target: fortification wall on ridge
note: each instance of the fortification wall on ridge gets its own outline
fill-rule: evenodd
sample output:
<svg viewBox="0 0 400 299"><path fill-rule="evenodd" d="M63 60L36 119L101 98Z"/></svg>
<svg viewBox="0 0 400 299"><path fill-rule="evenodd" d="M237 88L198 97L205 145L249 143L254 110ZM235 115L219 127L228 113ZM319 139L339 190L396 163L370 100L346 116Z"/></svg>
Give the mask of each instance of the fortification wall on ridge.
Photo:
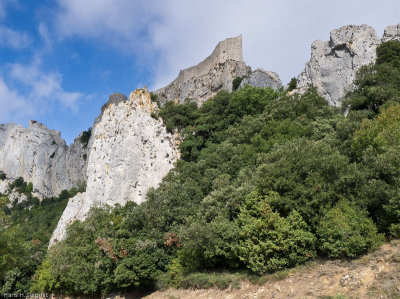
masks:
<svg viewBox="0 0 400 299"><path fill-rule="evenodd" d="M182 83L187 81L194 77L199 77L208 73L217 64L226 62L228 60L243 61L242 50L242 36L240 35L233 38L229 38L225 40L218 43L218 44L210 56L198 64L189 68L180 71L179 76L173 81L176 83Z"/></svg>

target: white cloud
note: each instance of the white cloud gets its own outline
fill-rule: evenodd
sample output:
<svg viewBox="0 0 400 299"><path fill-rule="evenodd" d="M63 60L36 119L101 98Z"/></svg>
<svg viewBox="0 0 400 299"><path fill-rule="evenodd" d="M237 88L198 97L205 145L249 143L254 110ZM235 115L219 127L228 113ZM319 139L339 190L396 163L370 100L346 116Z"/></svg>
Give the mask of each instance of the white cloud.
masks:
<svg viewBox="0 0 400 299"><path fill-rule="evenodd" d="M4 123L11 120L21 120L29 116L33 115L34 110L31 103L27 101L24 97L14 90L10 90L9 88L2 78L0 78L0 106L2 107L0 110L0 122Z"/></svg>
<svg viewBox="0 0 400 299"><path fill-rule="evenodd" d="M110 45L121 42L130 43L135 41L140 35L151 20L151 14L146 8L150 4L140 1L112 0L88 0L84 1L78 0L59 0L59 9L56 15L55 25L60 37L65 38L65 37L78 36L89 38L100 38L110 42Z"/></svg>
<svg viewBox="0 0 400 299"><path fill-rule="evenodd" d="M16 49L22 49L27 47L30 45L31 41L29 37L26 33L12 30L4 26L0 26L0 47L8 47Z"/></svg>
<svg viewBox="0 0 400 299"><path fill-rule="evenodd" d="M159 87L173 80L180 70L197 63L210 54L217 42L231 36L243 34L244 60L254 68L259 67L276 71L286 83L300 72L309 58L311 42L317 39L327 40L331 30L347 24L368 24L375 27L380 35L385 26L399 22L400 1L396 0L339 0L332 2L317 0L306 0L302 1L288 0L277 1L267 0L209 0L197 1L179 0L159 1L155 0L143 1L119 0L59 0L59 9L56 14L55 27L61 38L80 37L100 40L103 44L126 51L144 58L149 67L154 73L153 87Z"/></svg>
<svg viewBox="0 0 400 299"><path fill-rule="evenodd" d="M10 79L17 83L21 83L30 90L28 97L32 102L51 101L57 101L66 107L76 111L78 107L78 102L83 96L83 94L76 92L68 92L63 89L62 84L63 79L61 74L56 72L45 72L40 69L41 62L37 57L31 65L24 65L17 63L9 65L9 75Z"/></svg>
<svg viewBox="0 0 400 299"><path fill-rule="evenodd" d="M3 68L2 77L0 77L0 104L2 108L0 114L0 122L15 121L21 121L29 117L35 117L47 113L52 110L53 106L58 103L74 112L78 110L79 101L84 98L84 94L77 92L67 92L62 86L62 75L56 72L46 72L41 69L41 64L39 59L35 59L33 63L26 65L15 63Z"/></svg>
<svg viewBox="0 0 400 299"><path fill-rule="evenodd" d="M38 32L43 42L43 47L42 52L44 52L51 51L53 46L53 40L50 34L48 27L45 23L40 23L38 27Z"/></svg>

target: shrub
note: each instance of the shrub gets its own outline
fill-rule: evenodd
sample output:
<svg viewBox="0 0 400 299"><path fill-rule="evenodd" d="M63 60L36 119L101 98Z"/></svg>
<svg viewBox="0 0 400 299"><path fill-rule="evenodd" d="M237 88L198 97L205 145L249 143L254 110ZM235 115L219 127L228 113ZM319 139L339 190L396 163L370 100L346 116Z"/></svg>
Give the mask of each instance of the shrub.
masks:
<svg viewBox="0 0 400 299"><path fill-rule="evenodd" d="M238 216L237 222L241 230L239 235L240 241L237 249L239 257L247 267L257 274L263 274L269 271L276 271L283 268L295 266L315 257L315 238L313 234L309 232L308 227L298 212L292 211L287 218L283 218L277 213L272 211L268 203L268 199L253 192L246 199ZM271 194L268 196L279 196L276 194Z"/></svg>
<svg viewBox="0 0 400 299"><path fill-rule="evenodd" d="M354 82L354 89L347 94L343 106L344 110L350 108L351 111L358 110L364 110L369 111L375 114L379 112L382 105L389 104L395 102L399 102L400 96L400 41L388 41L390 42L382 43L377 49L377 59L375 64L361 67L357 73Z"/></svg>
<svg viewBox="0 0 400 299"><path fill-rule="evenodd" d="M381 44L378 46L376 50L377 56L376 64L383 64L385 63L389 64L394 67L400 69L400 41L394 40L393 41L389 41Z"/></svg>
<svg viewBox="0 0 400 299"><path fill-rule="evenodd" d="M365 253L370 249L377 248L383 240L383 236L377 233L377 229L374 223L368 216L366 212L351 204L346 200L341 200L330 210L326 214L321 220L317 228L317 234L319 238L319 250L328 257L335 258L341 258L348 257L353 258Z"/></svg>
<svg viewBox="0 0 400 299"><path fill-rule="evenodd" d="M360 156L364 150L370 146L371 146L379 153L387 151L389 147L400 145L400 104L395 105L385 109L373 120L365 119L362 123L360 130L356 132L353 141L353 148Z"/></svg>
<svg viewBox="0 0 400 299"><path fill-rule="evenodd" d="M221 217L218 217L209 223L202 221L194 221L186 228L182 230L182 238L183 248L180 253L180 261L186 272L190 272L218 267L229 267L237 264L235 251L235 247L237 243L237 236L239 232L239 229L235 223Z"/></svg>
<svg viewBox="0 0 400 299"><path fill-rule="evenodd" d="M159 119L158 114L154 112L151 112L151 117L157 120Z"/></svg>
<svg viewBox="0 0 400 299"><path fill-rule="evenodd" d="M288 87L287 91L291 91L297 88L297 78L293 77L290 81L288 85Z"/></svg>
<svg viewBox="0 0 400 299"><path fill-rule="evenodd" d="M157 102L158 98L158 95L152 92L150 92L151 101L156 102Z"/></svg>
<svg viewBox="0 0 400 299"><path fill-rule="evenodd" d="M348 158L339 153L339 151L322 141L315 141L304 139L298 139L277 145L271 152L267 154L261 159L262 163L259 167L257 173L257 186L261 194L267 194L271 191L277 192L282 197L270 202L271 206L284 215L288 214L292 209L296 209L300 213L307 223L311 224L313 228L325 211L339 200L341 194L352 194L356 192L358 185L362 183L359 179L359 172L356 166L349 164Z"/></svg>
<svg viewBox="0 0 400 299"><path fill-rule="evenodd" d="M31 181L30 183L28 183L26 188L25 189L25 193L31 193L33 190L33 185Z"/></svg>
<svg viewBox="0 0 400 299"><path fill-rule="evenodd" d="M86 148L90 139L92 131L92 128L89 128L87 131L83 131L81 136L80 139L81 142L84 146Z"/></svg>
<svg viewBox="0 0 400 299"><path fill-rule="evenodd" d="M243 77L236 77L232 82L232 89L233 91L237 90L240 86L241 83L243 79Z"/></svg>
<svg viewBox="0 0 400 299"><path fill-rule="evenodd" d="M193 124L195 117L195 113L197 109L197 104L189 100L191 99L186 99L184 104L176 104L173 102L167 102L160 110L158 116L162 118L168 132L173 132L176 127L179 131L180 130L185 127Z"/></svg>

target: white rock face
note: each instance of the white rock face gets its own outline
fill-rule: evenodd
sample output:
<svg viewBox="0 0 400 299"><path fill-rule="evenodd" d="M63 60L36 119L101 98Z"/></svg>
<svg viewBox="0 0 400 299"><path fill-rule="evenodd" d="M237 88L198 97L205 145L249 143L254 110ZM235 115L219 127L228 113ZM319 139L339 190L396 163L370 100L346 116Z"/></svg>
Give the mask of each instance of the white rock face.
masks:
<svg viewBox="0 0 400 299"><path fill-rule="evenodd" d="M321 95L327 99L330 105L337 106L341 106L341 98L345 95L346 91L351 85L355 77L356 72L362 66L374 62L376 58L376 47L380 44L380 40L372 27L365 25L358 26L350 25L332 31L330 34L330 41L324 42L318 40L313 43L311 47L311 59L306 65L305 70L298 76L298 88L302 93L310 87L315 87Z"/></svg>
<svg viewBox="0 0 400 299"><path fill-rule="evenodd" d="M130 200L139 204L145 200L146 193L150 187L156 187L173 166L174 162L179 158L178 137L172 135L167 132L161 120L157 120L151 117L151 113L158 107L150 100L150 95L146 89L139 89L131 93L128 101L118 101L116 105L112 103L106 107L96 121L92 129L92 135L89 145L90 149L87 170L87 187L86 192L77 195L69 201L65 210L52 237L50 245L64 238L67 225L76 220L84 220L90 207L106 204L112 206L119 204L123 205Z"/></svg>
<svg viewBox="0 0 400 299"><path fill-rule="evenodd" d="M28 199L27 195L20 193L15 189L11 190L10 186L13 182L13 180L5 179L4 180L0 180L0 195L3 196L3 195L8 197L9 202L7 203L7 207L10 208L12 207L14 203L19 204Z"/></svg>
<svg viewBox="0 0 400 299"><path fill-rule="evenodd" d="M20 125L8 124L0 125L0 170L4 172L10 180L23 177L26 182L32 182L34 187L35 194L41 197L49 197L58 195L62 190L71 188L77 185L79 181L86 181L86 162L84 157L86 153L86 149L80 141L78 137L72 145L68 147L65 142L60 136L60 132L54 130L50 130L44 125L31 120L29 128L25 128Z"/></svg>
<svg viewBox="0 0 400 299"><path fill-rule="evenodd" d="M0 180L0 194L5 195L7 195L9 192L9 187L10 181L6 179L4 180Z"/></svg>
<svg viewBox="0 0 400 299"><path fill-rule="evenodd" d="M167 86L153 92L158 95L159 101L163 104L168 101L174 101L182 103L187 98L195 99L199 105L222 90L232 91L232 81L237 77L248 76L252 69L244 64L242 54L242 36L233 38L229 38L219 43L216 47L211 55L197 65L181 71L176 79Z"/></svg>
<svg viewBox="0 0 400 299"><path fill-rule="evenodd" d="M382 38L382 42L388 42L386 41L396 40L400 41L400 22L399 24L386 27Z"/></svg>
<svg viewBox="0 0 400 299"><path fill-rule="evenodd" d="M244 87L245 85L249 85L255 87L259 87L263 88L270 87L276 90L282 87L282 83L277 73L270 71L266 71L260 68L250 73L248 77L243 79L241 83L240 87Z"/></svg>

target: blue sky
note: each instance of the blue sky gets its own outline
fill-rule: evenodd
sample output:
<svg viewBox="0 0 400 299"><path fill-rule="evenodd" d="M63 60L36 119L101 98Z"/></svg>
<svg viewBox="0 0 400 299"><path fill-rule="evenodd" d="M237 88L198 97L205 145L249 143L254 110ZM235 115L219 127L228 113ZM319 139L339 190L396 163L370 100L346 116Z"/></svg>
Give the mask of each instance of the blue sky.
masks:
<svg viewBox="0 0 400 299"><path fill-rule="evenodd" d="M312 0L285 0L281 1L259 0L145 0L0 0L0 123L13 122L27 126L31 118L46 124L49 128L59 130L69 144L82 131L91 126L101 107L108 99L108 95L117 91L127 95L136 88L146 85L151 89L161 87L173 80L182 69L198 63L211 53L217 42L226 38L243 34L244 61L254 69L259 67L277 72L284 83L300 73L309 57L311 42L318 39L329 40L329 31L347 24L368 24L375 28L380 37L385 27L400 22L400 0L338 0L334 1Z"/></svg>

